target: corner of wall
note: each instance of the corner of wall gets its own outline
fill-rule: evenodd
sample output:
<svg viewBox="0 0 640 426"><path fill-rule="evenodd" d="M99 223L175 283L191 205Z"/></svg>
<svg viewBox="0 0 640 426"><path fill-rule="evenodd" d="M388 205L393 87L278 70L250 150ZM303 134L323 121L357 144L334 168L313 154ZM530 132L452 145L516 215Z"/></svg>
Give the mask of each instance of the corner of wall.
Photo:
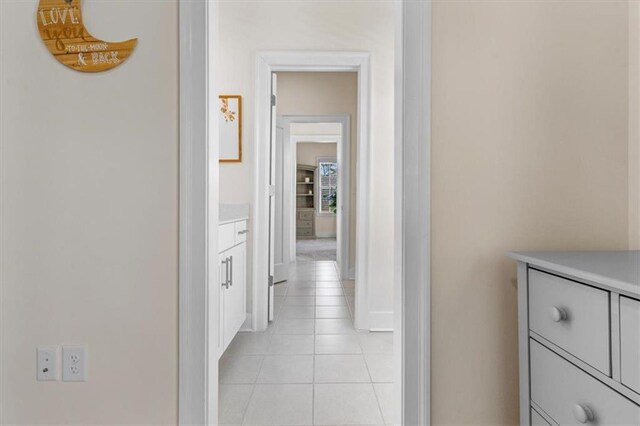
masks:
<svg viewBox="0 0 640 426"><path fill-rule="evenodd" d="M629 45L628 49L629 69L629 105L628 158L628 205L629 249L640 249L640 3L631 0L629 4Z"/></svg>

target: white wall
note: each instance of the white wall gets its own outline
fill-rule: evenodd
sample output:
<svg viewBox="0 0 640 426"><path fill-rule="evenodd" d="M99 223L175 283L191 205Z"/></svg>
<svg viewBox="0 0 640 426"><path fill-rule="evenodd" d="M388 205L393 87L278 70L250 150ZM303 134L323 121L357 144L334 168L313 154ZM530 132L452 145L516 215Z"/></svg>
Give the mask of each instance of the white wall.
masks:
<svg viewBox="0 0 640 426"><path fill-rule="evenodd" d="M35 16L38 2L4 0L0 2L0 81L1 240L0 275L1 355L0 374L2 409L0 424L176 424L177 420L178 108L177 1L83 1L85 24L97 37L118 41L138 36L140 43L129 60L112 71L87 75L64 67L53 58L38 35ZM88 383L35 382L35 349L37 345L88 344Z"/></svg>
<svg viewBox="0 0 640 426"><path fill-rule="evenodd" d="M367 51L372 53L371 164L372 175L370 200L372 207L370 221L371 244L370 249L370 310L386 312L393 310L393 266L386 254L393 243L393 118L394 54L394 2L317 1L277 2L251 0L220 3L221 83L219 87L222 92L242 95L246 106L243 121L243 148L244 158L242 164L220 164L221 184L220 201L224 203L252 203L254 156L253 148L254 126L254 86L255 52L262 50L300 50Z"/></svg>
<svg viewBox="0 0 640 426"><path fill-rule="evenodd" d="M433 8L432 247L432 419L434 424L506 425L518 423L518 369L515 263L505 257L506 250L591 250L626 249L628 245L628 163L627 6L625 2L509 1L436 1Z"/></svg>
<svg viewBox="0 0 640 426"><path fill-rule="evenodd" d="M310 143L302 142L297 144L297 164L311 165L317 167L318 160L320 157L337 159L337 143ZM316 209L316 236L323 237L336 237L336 227L337 221L335 215L319 215Z"/></svg>

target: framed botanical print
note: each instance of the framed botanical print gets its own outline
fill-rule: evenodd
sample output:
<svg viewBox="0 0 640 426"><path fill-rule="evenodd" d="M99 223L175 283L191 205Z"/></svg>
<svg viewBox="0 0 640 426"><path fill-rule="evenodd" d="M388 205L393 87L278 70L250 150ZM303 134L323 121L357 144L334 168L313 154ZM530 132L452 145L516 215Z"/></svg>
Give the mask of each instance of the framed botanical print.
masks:
<svg viewBox="0 0 640 426"><path fill-rule="evenodd" d="M220 95L218 112L220 145L219 148L219 162L242 162L242 104L240 95Z"/></svg>

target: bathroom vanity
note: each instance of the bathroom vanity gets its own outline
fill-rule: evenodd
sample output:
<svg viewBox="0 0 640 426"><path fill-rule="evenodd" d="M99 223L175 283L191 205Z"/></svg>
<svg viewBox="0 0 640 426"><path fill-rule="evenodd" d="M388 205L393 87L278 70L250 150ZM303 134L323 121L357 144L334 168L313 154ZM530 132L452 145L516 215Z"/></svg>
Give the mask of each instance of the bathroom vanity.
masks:
<svg viewBox="0 0 640 426"><path fill-rule="evenodd" d="M247 241L249 210L247 205L221 205L219 215L219 275L220 307L219 311L220 319L219 340L218 344L219 350L219 356L221 356L242 326L246 319L247 269Z"/></svg>
<svg viewBox="0 0 640 426"><path fill-rule="evenodd" d="M607 425L640 425L640 251L614 252L512 252L507 255L518 261L518 311L519 333L520 421L522 425L590 424Z"/></svg>

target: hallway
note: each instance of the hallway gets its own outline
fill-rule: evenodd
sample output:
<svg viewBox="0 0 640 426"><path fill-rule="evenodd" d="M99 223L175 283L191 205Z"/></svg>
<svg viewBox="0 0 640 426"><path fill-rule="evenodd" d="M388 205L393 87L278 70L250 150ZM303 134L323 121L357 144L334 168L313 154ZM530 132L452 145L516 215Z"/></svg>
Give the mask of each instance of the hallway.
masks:
<svg viewBox="0 0 640 426"><path fill-rule="evenodd" d="M337 242L336 238L318 238L316 239L298 239L296 242L296 256L298 264L301 262L328 261L335 261L337 253Z"/></svg>
<svg viewBox="0 0 640 426"><path fill-rule="evenodd" d="M312 262L298 262L289 281L276 285L275 320L265 333L238 333L220 361L220 425L373 425L392 424L393 376L393 333L357 332L353 326L354 281L340 281L335 261L316 261Z"/></svg>

